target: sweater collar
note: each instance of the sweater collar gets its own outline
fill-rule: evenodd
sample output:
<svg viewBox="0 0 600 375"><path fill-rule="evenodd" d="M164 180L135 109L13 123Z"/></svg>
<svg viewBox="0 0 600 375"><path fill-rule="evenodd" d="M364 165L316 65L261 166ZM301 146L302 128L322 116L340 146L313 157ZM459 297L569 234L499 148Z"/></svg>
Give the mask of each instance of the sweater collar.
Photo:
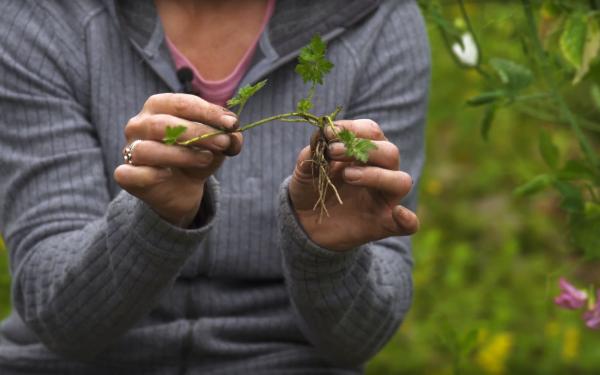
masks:
<svg viewBox="0 0 600 375"><path fill-rule="evenodd" d="M275 11L261 42L261 49L267 43L269 47L268 65L263 61L263 68L255 71L243 81L256 81L275 68L294 58L302 47L308 43L314 34L321 34L325 40L333 39L374 11L380 4L381 0L277 0ZM135 48L173 91L177 91L179 86L164 38L164 32L153 1L104 0L108 10L120 29L128 38ZM265 50L255 58L255 63L260 64L265 57Z"/></svg>

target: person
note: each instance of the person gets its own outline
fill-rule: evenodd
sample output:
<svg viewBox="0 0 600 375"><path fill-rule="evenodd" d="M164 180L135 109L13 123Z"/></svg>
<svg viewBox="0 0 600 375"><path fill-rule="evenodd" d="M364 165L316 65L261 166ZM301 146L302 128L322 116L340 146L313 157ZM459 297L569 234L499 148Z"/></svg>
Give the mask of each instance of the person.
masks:
<svg viewBox="0 0 600 375"><path fill-rule="evenodd" d="M417 228L415 183L423 164L423 133L430 65L425 28L416 3L409 0L277 0L149 0L3 1L0 16L0 227L10 255L13 311L0 327L0 373L113 374L250 374L359 373L395 332L409 309L412 293L410 236ZM342 145L332 139L329 149L332 176L343 201L342 206L330 195L326 203L329 214L319 223L310 163L311 126L278 122L242 134L231 130L264 117L291 110L309 89L294 71L298 52L317 33L328 43L327 57L336 65L316 92L314 114L330 113L338 104L344 108L335 124L377 144L366 165L346 156ZM222 106L236 87L266 79L269 83L251 99L239 118ZM185 124L184 140L218 129L230 130L227 134L206 139L190 147L165 145L162 141L167 126Z"/></svg>

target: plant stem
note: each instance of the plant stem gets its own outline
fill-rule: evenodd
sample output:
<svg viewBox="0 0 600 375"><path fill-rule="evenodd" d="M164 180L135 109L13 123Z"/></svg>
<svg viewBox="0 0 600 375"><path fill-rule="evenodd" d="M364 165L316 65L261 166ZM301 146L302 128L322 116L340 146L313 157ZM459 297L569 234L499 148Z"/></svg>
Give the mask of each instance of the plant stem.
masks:
<svg viewBox="0 0 600 375"><path fill-rule="evenodd" d="M594 151L589 141L583 132L577 118L570 109L564 98L561 94L556 83L552 78L547 59L538 34L532 7L531 0L522 0L527 22L531 36L533 40L535 48L539 56L543 75L547 83L550 87L552 96L553 96L560 110L571 127L577 138L581 148L588 162L595 167L600 167L598 156Z"/></svg>
<svg viewBox="0 0 600 375"><path fill-rule="evenodd" d="M273 121L280 120L287 122L300 122L307 123L313 126L318 126L319 121L318 117L309 113L297 112L291 112L265 118L238 128L235 132L243 132L248 130L268 123ZM216 130L188 140L183 142L177 142L177 144L185 146L201 140L206 139L221 134L233 133L222 130Z"/></svg>
<svg viewBox="0 0 600 375"><path fill-rule="evenodd" d="M532 94L517 96L513 99L516 101L525 101L534 100L545 99L553 97L552 93L534 93L536 94Z"/></svg>
<svg viewBox="0 0 600 375"><path fill-rule="evenodd" d="M477 67L478 65L479 67L479 61L483 61L482 49L477 35L474 31L474 29L467 11L464 2L464 0L458 0L459 5L461 13L464 19L468 29L472 36L479 54Z"/></svg>

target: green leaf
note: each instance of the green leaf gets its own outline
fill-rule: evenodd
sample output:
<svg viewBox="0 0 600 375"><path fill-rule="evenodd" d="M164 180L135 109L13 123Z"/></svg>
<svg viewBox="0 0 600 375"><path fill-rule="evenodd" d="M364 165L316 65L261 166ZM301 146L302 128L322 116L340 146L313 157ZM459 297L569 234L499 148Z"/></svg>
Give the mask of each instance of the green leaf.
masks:
<svg viewBox="0 0 600 375"><path fill-rule="evenodd" d="M485 92L481 94L471 98L466 101L469 106L479 106L491 103L504 96L506 94L502 91L495 91L491 92Z"/></svg>
<svg viewBox="0 0 600 375"><path fill-rule="evenodd" d="M570 224L571 237L577 247L582 249L588 259L596 259L600 258L600 229L600 213L598 213L600 206L595 205L596 210L588 210L586 206L586 214L577 214L572 217Z"/></svg>
<svg viewBox="0 0 600 375"><path fill-rule="evenodd" d="M533 179L515 189L514 194L521 196L525 196L532 195L540 191L545 189L551 185L555 180L554 176L544 174L533 177Z"/></svg>
<svg viewBox="0 0 600 375"><path fill-rule="evenodd" d="M593 61L598 55L600 51L600 27L597 20L592 17L588 17L587 31L581 64L577 72L573 81L573 84L577 84L588 72Z"/></svg>
<svg viewBox="0 0 600 375"><path fill-rule="evenodd" d="M311 102L310 98L304 98L298 102L297 109L298 112L302 112L306 113L310 111L312 109L313 105L312 100Z"/></svg>
<svg viewBox="0 0 600 375"><path fill-rule="evenodd" d="M580 189L576 186L566 181L554 180L554 186L562 196L561 208L566 211L572 213L582 212L584 208L583 197Z"/></svg>
<svg viewBox="0 0 600 375"><path fill-rule="evenodd" d="M472 328L462 337L460 341L461 355L466 357L473 351L477 344L478 333L479 333L478 329Z"/></svg>
<svg viewBox="0 0 600 375"><path fill-rule="evenodd" d="M503 84L513 93L523 89L530 85L533 81L533 74L530 69L513 61L499 58L494 58L490 60L490 64L497 72Z"/></svg>
<svg viewBox="0 0 600 375"><path fill-rule="evenodd" d="M577 68L582 67L583 57L583 53L586 41L587 27L586 16L581 12L575 12L567 19L564 30L560 39L560 47L563 54L567 61Z"/></svg>
<svg viewBox="0 0 600 375"><path fill-rule="evenodd" d="M547 132L541 132L539 138L539 150L544 160L549 167L554 170L558 168L559 160L560 157L559 150L552 140L550 136Z"/></svg>
<svg viewBox="0 0 600 375"><path fill-rule="evenodd" d="M265 86L268 80L264 80L259 82L254 85L247 85L239 89L236 95L231 99L227 103L228 108L233 108L231 107L239 106L241 111L249 99Z"/></svg>
<svg viewBox="0 0 600 375"><path fill-rule="evenodd" d="M493 104L486 109L481 125L481 135L483 139L487 141L489 138L489 133L494 120L496 111L496 108Z"/></svg>
<svg viewBox="0 0 600 375"><path fill-rule="evenodd" d="M346 129L344 129L338 133L338 136L344 144L346 148L346 155L354 158L364 163L368 162L368 154L370 150L378 148L371 140L359 138L357 138L355 134L350 131Z"/></svg>
<svg viewBox="0 0 600 375"><path fill-rule="evenodd" d="M591 94L592 100L598 111L600 111L600 88L597 84L593 84L591 88Z"/></svg>
<svg viewBox="0 0 600 375"><path fill-rule="evenodd" d="M163 138L163 142L166 144L171 145L176 143L178 138L186 131L187 127L182 125L176 125L178 126L170 127L172 126L167 126L165 133L165 137Z"/></svg>
<svg viewBox="0 0 600 375"><path fill-rule="evenodd" d="M579 160L568 160L563 168L559 171L557 175L559 179L568 181L571 180L587 180L594 181L594 174L591 168L583 162Z"/></svg>
<svg viewBox="0 0 600 375"><path fill-rule="evenodd" d="M299 62L295 69L295 70L302 78L305 83L311 82L313 85L320 84L322 85L325 75L329 73L334 66L325 56L327 48L325 43L319 35L315 35L307 46L302 48L298 59Z"/></svg>

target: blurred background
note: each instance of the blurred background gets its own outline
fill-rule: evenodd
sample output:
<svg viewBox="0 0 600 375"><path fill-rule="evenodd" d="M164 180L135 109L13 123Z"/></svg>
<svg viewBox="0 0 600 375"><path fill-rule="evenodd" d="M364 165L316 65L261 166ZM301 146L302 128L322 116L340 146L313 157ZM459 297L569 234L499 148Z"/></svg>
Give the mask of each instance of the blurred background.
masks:
<svg viewBox="0 0 600 375"><path fill-rule="evenodd" d="M485 141L481 134L486 109L466 105L466 101L490 89L490 80L483 79L477 68L459 67L449 51L448 42L440 31L440 22L447 22L450 30L467 30L458 2L446 1L433 10L426 9L432 51L433 73L427 129L427 164L419 187L422 230L414 237L415 287L414 305L407 319L390 343L368 365L367 374L450 374L454 373L513 374L577 374L600 373L600 332L586 329L578 312L560 310L552 301L558 293L558 278L564 275L585 288L590 282L600 286L600 265L573 240L569 222L573 214L564 208L564 196L550 188L533 195L515 195L515 189L550 169L538 146L541 133L549 134L556 152L564 159L580 157L581 152L569 124L552 120L551 110L531 105L518 106L499 104ZM531 57L532 41L527 39L527 25L521 1L471 2L465 4L479 42L479 59L484 66L491 56L510 59L526 66L535 65ZM573 72L564 61L557 61L560 89L566 100L591 123L600 124L600 108L587 107L590 86L600 82L600 64L593 64L585 79L576 86L571 83ZM586 9L597 6L594 1L568 1L566 8L561 8L561 1L549 1L551 7L534 9L538 19L568 17L580 5ZM10 311L9 281L6 252L0 240L0 319ZM586 131L594 152L598 154L598 132ZM565 28L564 20L554 26L558 35ZM531 68L536 79L543 73ZM445 20L436 19L440 11Z"/></svg>

